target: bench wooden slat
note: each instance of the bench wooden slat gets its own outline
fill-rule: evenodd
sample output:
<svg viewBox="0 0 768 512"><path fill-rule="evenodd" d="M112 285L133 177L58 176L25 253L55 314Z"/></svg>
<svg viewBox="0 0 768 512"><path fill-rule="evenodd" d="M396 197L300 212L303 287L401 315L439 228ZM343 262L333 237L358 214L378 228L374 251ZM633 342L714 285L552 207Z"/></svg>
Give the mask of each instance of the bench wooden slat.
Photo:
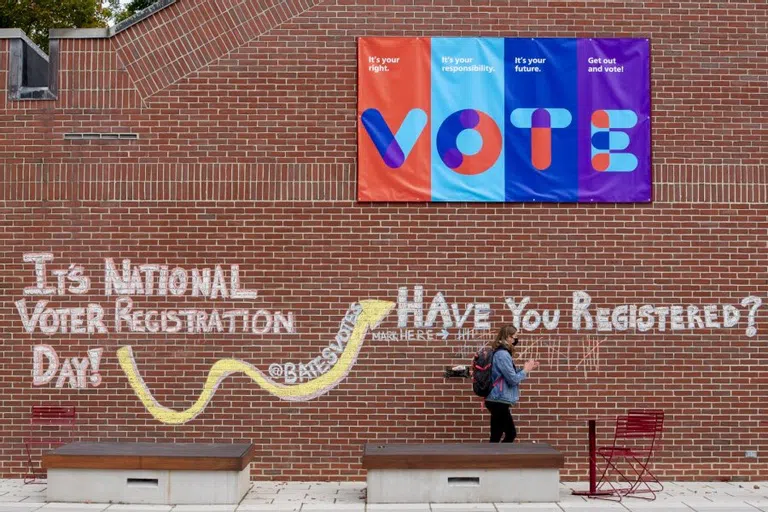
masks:
<svg viewBox="0 0 768 512"><path fill-rule="evenodd" d="M362 464L365 469L504 469L527 468L531 469L560 468L564 467L564 455L545 443L461 443L427 444L418 443L404 444L389 444L371 443L365 445Z"/></svg>
<svg viewBox="0 0 768 512"><path fill-rule="evenodd" d="M44 455L42 463L44 468L148 470L197 470L220 471L239 471L245 468L255 456L255 445L248 443L229 444L225 443L211 444L184 443L113 443L71 443Z"/></svg>

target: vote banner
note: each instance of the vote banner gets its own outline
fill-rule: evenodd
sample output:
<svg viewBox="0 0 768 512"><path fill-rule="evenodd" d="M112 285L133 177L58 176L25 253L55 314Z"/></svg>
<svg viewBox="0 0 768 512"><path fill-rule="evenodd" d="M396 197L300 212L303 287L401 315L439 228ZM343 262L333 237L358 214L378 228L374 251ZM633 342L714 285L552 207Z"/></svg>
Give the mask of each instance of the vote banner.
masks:
<svg viewBox="0 0 768 512"><path fill-rule="evenodd" d="M358 42L358 201L553 202L649 202L651 198L650 97L649 40L638 39L398 38L360 38Z"/></svg>

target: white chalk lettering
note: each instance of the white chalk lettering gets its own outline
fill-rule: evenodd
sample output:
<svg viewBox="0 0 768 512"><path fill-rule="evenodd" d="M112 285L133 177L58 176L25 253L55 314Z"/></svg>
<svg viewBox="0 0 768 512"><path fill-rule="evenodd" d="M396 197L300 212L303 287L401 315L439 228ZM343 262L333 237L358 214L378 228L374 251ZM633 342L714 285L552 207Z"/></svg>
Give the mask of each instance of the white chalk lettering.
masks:
<svg viewBox="0 0 768 512"><path fill-rule="evenodd" d="M490 329L491 325L490 321L491 309L490 304L484 303L476 303L474 309L474 328L479 330Z"/></svg>
<svg viewBox="0 0 768 512"><path fill-rule="evenodd" d="M270 366L270 376L275 377L282 377L286 384L293 384L316 378L330 370L338 360L338 354L342 354L356 326L357 320L362 312L362 306L356 302L350 306L341 323L336 336L329 346L322 349L321 353L309 362L296 364L292 362L280 364L276 363Z"/></svg>
<svg viewBox="0 0 768 512"><path fill-rule="evenodd" d="M578 331L581 327L581 320L584 319L586 323L586 329L593 329L593 322L590 313L587 311L591 303L591 297L585 292L581 291L573 292L572 323L572 328Z"/></svg>
<svg viewBox="0 0 768 512"><path fill-rule="evenodd" d="M400 287L398 290L398 297L397 301L398 307L398 327L407 327L408 319L408 314L413 314L414 327L423 327L423 287L418 285L414 287L414 302L408 302L408 287Z"/></svg>
<svg viewBox="0 0 768 512"><path fill-rule="evenodd" d="M218 264L211 268L193 268L188 270L178 266L169 271L169 266L148 263L133 266L130 259L123 259L119 270L112 258L104 258L105 293L107 296L114 295L129 296L142 295L149 296L154 295L165 296L169 293L178 296L188 293L194 297L202 296L214 300L220 298L245 299L253 299L258 296L255 290L241 289L239 265L229 265L229 280L227 280L223 266ZM89 285L81 275L83 267L76 267L68 271L67 278L80 283L78 287L69 289L74 293L82 293ZM44 273L44 259L37 258L36 266Z"/></svg>
<svg viewBox="0 0 768 512"><path fill-rule="evenodd" d="M59 363L56 351L50 345L38 345L33 348L33 385L38 386L43 385L51 381L59 367ZM47 359L47 368L43 372L43 358Z"/></svg>
<svg viewBox="0 0 768 512"><path fill-rule="evenodd" d="M441 316L444 328L449 328L453 326L453 321L452 321L449 307L442 293L443 292L438 292L432 300L424 327L428 328L433 326L438 314Z"/></svg>
<svg viewBox="0 0 768 512"><path fill-rule="evenodd" d="M23 261L34 263L35 267L35 272L36 286L24 288L23 293L26 295L52 295L56 293L56 288L46 286L45 271L45 264L53 260L53 254L49 253L28 253L23 255Z"/></svg>

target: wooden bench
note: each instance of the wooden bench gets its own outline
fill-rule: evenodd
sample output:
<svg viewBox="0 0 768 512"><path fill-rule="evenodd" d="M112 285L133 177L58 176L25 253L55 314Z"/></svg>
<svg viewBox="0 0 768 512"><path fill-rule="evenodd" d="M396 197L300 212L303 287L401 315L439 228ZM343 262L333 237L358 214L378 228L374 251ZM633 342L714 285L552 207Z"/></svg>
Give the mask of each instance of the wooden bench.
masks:
<svg viewBox="0 0 768 512"><path fill-rule="evenodd" d="M559 470L564 466L564 455L545 443L516 443L506 444L476 443L455 444L365 444L362 463L367 472L367 498L369 503L469 503L492 502L559 502Z"/></svg>
<svg viewBox="0 0 768 512"><path fill-rule="evenodd" d="M250 463L255 453L255 445L249 443L229 444L168 443L76 442L61 447L43 456L42 463L48 474L47 500L61 502L79 502L151 504L235 504L240 502L250 487Z"/></svg>

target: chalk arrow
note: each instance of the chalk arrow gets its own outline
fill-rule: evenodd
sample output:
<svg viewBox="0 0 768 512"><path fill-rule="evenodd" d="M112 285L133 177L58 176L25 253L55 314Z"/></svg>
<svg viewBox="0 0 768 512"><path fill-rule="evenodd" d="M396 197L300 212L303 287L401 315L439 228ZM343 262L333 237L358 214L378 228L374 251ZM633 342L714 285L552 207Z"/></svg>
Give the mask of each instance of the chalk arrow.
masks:
<svg viewBox="0 0 768 512"><path fill-rule="evenodd" d="M312 399L322 395L334 388L347 376L354 365L368 331L375 328L389 313L394 306L393 302L374 300L361 300L360 304L362 308L346 346L335 365L326 373L312 380L294 385L286 385L275 382L254 366L243 361L232 359L223 359L218 361L211 367L199 398L189 409L178 411L160 405L149 390L139 372L133 357L132 347L124 346L117 350L118 361L128 379L131 386L149 413L159 421L166 424L183 424L194 418L204 410L216 392L218 387L225 378L235 373L242 372L249 376L261 387L273 395L287 401L300 401Z"/></svg>
<svg viewBox="0 0 768 512"><path fill-rule="evenodd" d="M449 332L445 329L441 329L443 330L439 333L442 335L442 339L445 340L446 340L449 334Z"/></svg>

